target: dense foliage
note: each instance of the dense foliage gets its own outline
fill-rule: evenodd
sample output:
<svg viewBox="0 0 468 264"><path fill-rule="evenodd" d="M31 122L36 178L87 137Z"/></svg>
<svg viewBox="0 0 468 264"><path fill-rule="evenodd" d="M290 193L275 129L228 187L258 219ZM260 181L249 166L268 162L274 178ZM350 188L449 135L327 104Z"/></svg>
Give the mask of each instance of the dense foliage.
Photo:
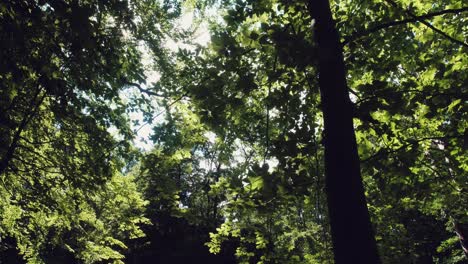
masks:
<svg viewBox="0 0 468 264"><path fill-rule="evenodd" d="M131 178L119 174L131 153L129 143L132 135L125 113L136 107L127 101L144 100L138 97L124 100L121 94L132 83L141 83L145 81L139 46L141 42L150 42L155 58L164 56L159 44L171 16L177 15L167 12L170 8L147 1L1 1L0 8L1 29L0 78L0 175L1 179L0 192L0 244L2 253L16 248L29 263L70 262L59 258L69 258L86 263L123 259L124 239L144 235L137 224L148 221L143 216L145 202ZM119 132L119 139L113 138L109 131L110 127ZM154 24L157 17L160 26L157 31Z"/></svg>
<svg viewBox="0 0 468 264"><path fill-rule="evenodd" d="M323 1L248 0L244 1L156 1L151 0L75 1L52 0L48 1L2 1L0 7L0 263L190 263L196 260L202 263L332 263L337 253L329 223L333 207L327 207L328 194L325 158L328 131L324 131L324 110L323 89L319 77L325 75L319 59L324 50L317 41L317 20L313 10ZM467 122L468 8L460 1L367 1L333 0L330 5L341 45L338 52L343 56L349 100L355 135L367 205L382 263L464 263L467 258L468 195ZM152 127L150 150L132 147L132 142L143 127ZM192 27L182 29L177 26L182 9L194 15ZM207 26L212 40L205 46L193 40ZM179 49L166 49L169 41L179 43ZM152 79L155 70L160 76L158 82ZM142 114L140 120L131 119L135 113ZM349 236L350 245L357 240Z"/></svg>

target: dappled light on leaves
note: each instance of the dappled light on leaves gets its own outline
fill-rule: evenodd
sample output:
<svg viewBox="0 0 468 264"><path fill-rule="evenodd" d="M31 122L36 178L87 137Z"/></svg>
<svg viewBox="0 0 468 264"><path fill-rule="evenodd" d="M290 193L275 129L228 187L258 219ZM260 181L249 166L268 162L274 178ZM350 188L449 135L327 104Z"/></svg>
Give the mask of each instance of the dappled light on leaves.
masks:
<svg viewBox="0 0 468 264"><path fill-rule="evenodd" d="M467 135L467 6L460 1L336 1L332 0L162 1L145 0L91 1L10 1L0 2L0 263L195 263L378 263L465 263L467 258Z"/></svg>

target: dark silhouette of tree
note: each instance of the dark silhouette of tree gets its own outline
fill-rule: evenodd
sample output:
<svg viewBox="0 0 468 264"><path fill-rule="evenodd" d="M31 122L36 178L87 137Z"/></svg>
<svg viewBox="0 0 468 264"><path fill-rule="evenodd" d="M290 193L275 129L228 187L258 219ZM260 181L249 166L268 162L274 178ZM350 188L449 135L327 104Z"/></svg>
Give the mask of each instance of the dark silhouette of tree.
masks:
<svg viewBox="0 0 468 264"><path fill-rule="evenodd" d="M325 170L325 190L327 194L327 200L335 263L380 263L373 231L367 207L360 169L360 164L353 124L353 110L349 95L342 49L332 16L328 0L310 0L308 6L311 16L315 19L314 30L318 52L318 77L322 103L324 126Z"/></svg>

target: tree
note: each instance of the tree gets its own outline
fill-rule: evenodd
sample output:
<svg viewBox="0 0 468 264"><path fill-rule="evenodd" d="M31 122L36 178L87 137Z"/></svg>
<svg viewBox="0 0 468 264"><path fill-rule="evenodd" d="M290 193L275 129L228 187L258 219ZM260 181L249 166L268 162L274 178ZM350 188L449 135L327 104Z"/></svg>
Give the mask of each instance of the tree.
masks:
<svg viewBox="0 0 468 264"><path fill-rule="evenodd" d="M0 86L0 191L2 195L0 202L0 244L2 249L17 248L24 259L31 263L58 262L77 262L94 263L100 261L121 262L126 246L123 242L128 238L143 236L137 224L146 221L142 214L145 204L131 179L119 175L134 153L129 146L132 136L127 113L138 107L142 107L148 102L141 93L131 96L128 90L145 83L141 46L146 46L163 67L165 59L160 42L169 25L168 21L178 14L177 4L158 4L152 1L55 1L3 1L0 5ZM118 140L109 132L113 127L117 132ZM110 211L117 218L112 220Z"/></svg>
<svg viewBox="0 0 468 264"><path fill-rule="evenodd" d="M147 208L146 215L151 221L153 225L144 227L147 236L139 242L130 257L131 263L153 263L157 261L161 263L178 263L189 262L194 259L204 263L234 263L232 252L227 251L218 256L212 255L204 244L209 240L208 232L213 232L222 221L219 207L222 200L222 193L215 193L212 187L224 174L229 173L227 168L221 169L223 152L226 152L224 143L207 137L206 125L201 124L199 118L182 103L172 104L172 108L167 107L166 120L155 126L152 138L155 145L151 151L145 154L132 173L136 176L139 188L149 202Z"/></svg>
<svg viewBox="0 0 468 264"><path fill-rule="evenodd" d="M467 157L466 86L468 60L465 33L468 8L458 1L411 2L406 0L364 1L286 1L282 0L234 1L186 1L185 6L194 8L195 26L179 30L181 6L178 1L75 1L53 0L49 1L5 1L0 4L0 194L0 262L57 263L126 263L190 261L194 258L216 263L325 263L338 262L386 263L465 263L466 255ZM154 122L151 150L138 150L130 146L134 135ZM217 13L207 24L212 39L206 46L192 42L202 19ZM179 50L165 49L163 43L169 38L182 45Z"/></svg>
<svg viewBox="0 0 468 264"><path fill-rule="evenodd" d="M370 213L375 225L380 254L384 262L425 261L431 259L458 262L463 251L456 249L452 219L464 219L459 210L466 199L461 193L466 187L461 178L465 173L464 159L454 153L463 153L465 128L461 105L465 76L460 67L465 60L461 22L465 20L466 8L457 3L418 4L386 2L357 3L350 1L332 2L331 10L335 17L348 73L345 80L341 78L341 102L348 121L349 147L353 149L352 116L356 132L357 146ZM272 221L277 230L263 230L260 226L267 223L258 212L264 209L267 215L286 214L279 206L291 196L296 198L321 192L321 166L312 165L307 159L315 152L320 160L323 149L320 142L331 144L321 134L321 115L317 108L325 108L326 100L319 101L317 92L321 53L319 43L314 41L310 24L318 27L318 18L312 23L312 4L306 8L305 2L262 1L225 3L222 23L212 25L212 44L206 49L182 50L179 55L181 71L164 86L184 94L210 129L222 137L227 135L247 146L253 153L243 171L222 180L219 185L230 194L226 196L225 222L213 236L212 245L215 252L220 240L241 239L238 255L242 261L256 260L273 261L275 253L284 249L283 257L294 251L296 245L280 245L277 234L286 233L292 221ZM362 193L358 196L369 247L375 249ZM419 221L438 231L426 236L424 227L413 224ZM355 166L355 189L359 194L359 169ZM264 166L277 158L279 166ZM323 210L315 222L323 225ZM338 256L345 258L359 252L354 251ZM323 133L343 133L344 129L329 131ZM435 47L437 55L426 53ZM306 234L307 238L318 238L315 234ZM340 51L336 38L333 47ZM326 245L326 238L316 244ZM301 262L314 260L309 256ZM358 161L354 150L354 164ZM308 210L319 210L317 205ZM248 230L255 222L260 224ZM438 29L446 27L447 33Z"/></svg>
<svg viewBox="0 0 468 264"><path fill-rule="evenodd" d="M228 26L215 27L212 45L209 50L180 51L179 58L182 70L163 85L169 89L180 90L174 101L182 94L194 106L193 110L208 127L233 148L228 162L233 168L232 172L219 179L216 189L226 192L226 200L222 209L225 222L212 237L211 250L217 253L222 247L222 241L240 240L236 254L242 263L254 261L270 261L285 262L293 259L298 263L329 260L329 247L326 240L327 235L326 214L322 205L323 198L319 190L323 187L322 169L319 161L322 151L319 145L321 135L316 133L319 129L316 91L309 86L313 81L306 72L296 70L305 68L312 56L292 52L289 45L298 44L299 51L304 51L311 47L312 37L307 25L300 19L291 17L292 26L285 28L280 27L281 16L268 17L264 15L256 20L246 21L244 25L235 24L239 21L226 16ZM239 5L231 12L243 18L247 11L244 5ZM261 28L255 28L254 32L241 30L262 21ZM267 164L276 160L279 164L270 171ZM306 34L311 38L303 41L300 34ZM257 11L259 16L263 13L260 5ZM301 31L295 39L294 30ZM271 27L266 23L268 19L273 22ZM307 156L311 153L317 153L314 157Z"/></svg>
<svg viewBox="0 0 468 264"><path fill-rule="evenodd" d="M324 131L325 165L327 202L331 229L335 263L380 263L377 252L377 248L367 207L361 175L356 141L354 133L352 110L352 104L349 98L348 87L346 81L346 74L341 44L339 40L339 36L334 24L328 1L309 1L308 6L311 16L315 20L314 27L318 51L318 67L319 83L324 123Z"/></svg>

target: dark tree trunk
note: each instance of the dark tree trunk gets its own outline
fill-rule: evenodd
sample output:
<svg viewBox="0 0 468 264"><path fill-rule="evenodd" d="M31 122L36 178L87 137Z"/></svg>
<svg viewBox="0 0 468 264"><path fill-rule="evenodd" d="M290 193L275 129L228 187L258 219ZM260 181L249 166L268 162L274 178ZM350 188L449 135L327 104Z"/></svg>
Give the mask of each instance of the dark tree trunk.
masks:
<svg viewBox="0 0 468 264"><path fill-rule="evenodd" d="M328 0L309 0L308 6L310 14L315 20L315 35L318 47L319 57L318 69L319 73L319 83L322 101L322 109L324 117L325 137L324 141L325 147L325 158L326 190L331 231L335 261L337 264L346 263L354 263L358 264L369 263L380 263L373 231L366 202L360 171L359 159L353 125L352 114L352 107L347 88L345 68L342 49L332 16Z"/></svg>

